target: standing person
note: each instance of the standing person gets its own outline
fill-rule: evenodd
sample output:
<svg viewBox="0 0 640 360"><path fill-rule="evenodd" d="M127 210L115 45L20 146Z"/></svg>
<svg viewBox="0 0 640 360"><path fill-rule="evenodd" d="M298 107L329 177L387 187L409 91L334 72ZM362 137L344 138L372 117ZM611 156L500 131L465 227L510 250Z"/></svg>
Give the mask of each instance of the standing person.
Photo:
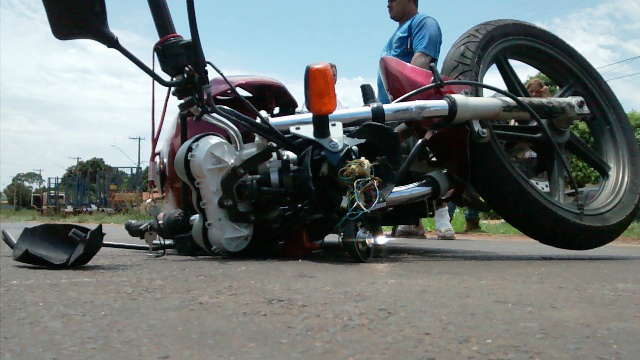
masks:
<svg viewBox="0 0 640 360"><path fill-rule="evenodd" d="M336 110L348 109L346 108L348 108L341 99L338 93L336 93L336 105L337 103ZM337 66L333 63L329 63L330 66L332 70L332 72L334 79L334 85L336 85L338 80L338 73Z"/></svg>
<svg viewBox="0 0 640 360"><path fill-rule="evenodd" d="M526 84L526 88L532 97L536 97L541 98L551 97L552 95L548 86L544 84L542 80L538 78L531 78Z"/></svg>
<svg viewBox="0 0 640 360"><path fill-rule="evenodd" d="M465 208L464 215L466 224L463 233L474 232L481 232L482 230L480 224L480 215L478 210L468 207ZM457 207L457 205L453 202L448 202L448 212L452 220Z"/></svg>
<svg viewBox="0 0 640 360"><path fill-rule="evenodd" d="M398 27L392 35L383 50L381 56L391 56L416 66L427 69L432 62L437 63L442 42L442 34L438 23L434 18L418 12L418 0L388 0L387 6L390 18L399 23ZM381 103L391 103L385 89L379 73L378 74L378 98Z"/></svg>
<svg viewBox="0 0 640 360"><path fill-rule="evenodd" d="M428 69L431 63L437 63L442 42L442 34L438 23L434 18L418 12L418 0L388 0L387 5L390 18L398 23L398 27L392 35L383 50L381 56L391 56L421 68ZM436 231L438 239L455 239L455 233L451 225L446 203L442 202L435 214ZM408 226L404 225L398 226L395 236L415 236L424 237L425 231L421 222L418 226ZM384 87L380 74L378 74L378 98L381 103L391 103Z"/></svg>

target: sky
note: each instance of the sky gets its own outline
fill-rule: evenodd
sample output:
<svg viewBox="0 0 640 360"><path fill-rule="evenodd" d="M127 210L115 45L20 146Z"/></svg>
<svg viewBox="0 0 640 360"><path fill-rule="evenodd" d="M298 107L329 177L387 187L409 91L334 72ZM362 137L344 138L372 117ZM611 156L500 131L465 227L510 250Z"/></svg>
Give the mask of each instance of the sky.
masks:
<svg viewBox="0 0 640 360"><path fill-rule="evenodd" d="M58 41L52 35L40 0L1 0L0 5L0 185L3 190L17 173L41 170L43 178L61 176L66 168L76 163L75 156L85 160L99 156L112 166L133 166L137 160L137 142L128 137L143 137L141 155L143 168L149 158L151 143L151 79L117 52L91 40ZM205 56L228 75L260 75L272 77L284 83L299 102L303 104L303 75L307 64L323 61L334 62L338 67L337 93L348 107L361 106L360 84L375 84L380 51L397 26L388 16L385 0L238 0L230 1L208 0L195 2ZM640 55L640 0L540 0L535 2L516 0L451 1L421 0L419 11L437 18L443 33L442 60L459 36L475 25L488 20L507 18L531 22L558 35L578 50L603 74L627 111L640 110L639 81L640 59L611 64ZM152 62L152 48L157 36L146 1L106 0L110 28L125 47L150 66ZM184 1L167 0L178 32L188 39L189 34ZM160 112L166 89L156 86L156 111ZM177 115L176 103L171 101L167 118ZM529 75L527 67L516 67L522 80Z"/></svg>

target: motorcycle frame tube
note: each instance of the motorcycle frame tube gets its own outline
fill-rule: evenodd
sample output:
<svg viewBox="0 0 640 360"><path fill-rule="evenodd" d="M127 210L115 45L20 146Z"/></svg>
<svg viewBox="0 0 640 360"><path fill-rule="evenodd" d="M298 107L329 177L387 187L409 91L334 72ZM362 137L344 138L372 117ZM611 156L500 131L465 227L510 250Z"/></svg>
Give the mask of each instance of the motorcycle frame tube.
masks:
<svg viewBox="0 0 640 360"><path fill-rule="evenodd" d="M244 144L242 140L242 136L238 128L230 122L222 117L216 114L207 114L203 116L202 120L210 123L220 128L226 132L229 136L232 144L239 153L244 149Z"/></svg>
<svg viewBox="0 0 640 360"><path fill-rule="evenodd" d="M448 102L444 100L421 100L403 103L389 104L383 105L386 122L399 122L427 118L448 117L450 112L450 106ZM350 125L359 125L363 123L369 122L373 119L372 107L362 107L358 108L339 110L329 116L329 122L339 122L347 127ZM277 129L281 131L287 131L292 127L312 124L312 113L286 116L271 119L271 124Z"/></svg>
<svg viewBox="0 0 640 360"><path fill-rule="evenodd" d="M524 121L531 120L531 116L528 112L521 109L513 100L503 97L492 98L486 97L470 97L462 95L448 95L444 100L422 100L382 105L386 122L396 122L417 121L433 119L432 128L461 124L473 120L505 121L514 120L520 120ZM346 127L358 125L372 121L373 115L373 107L362 107L351 109L339 110L328 116L330 122L340 122ZM308 113L275 118L271 120L272 125L280 131L287 131L292 127L312 124L312 114ZM567 117L585 115L585 112L576 112L574 108L577 98L559 98L557 99L544 99L548 106L560 106L568 111ZM531 101L531 98L520 98L524 102Z"/></svg>
<svg viewBox="0 0 640 360"><path fill-rule="evenodd" d="M123 249L129 250L152 251L160 251L164 250L175 249L175 246L171 243L166 244L162 244L158 242L154 242L151 249L148 245L129 244L125 243L103 242L102 247L106 248Z"/></svg>
<svg viewBox="0 0 640 360"><path fill-rule="evenodd" d="M189 186L186 181L182 180L181 183L181 207L187 215L191 215L189 212L189 205L188 201L189 193ZM179 117L180 125L180 142L181 146L184 145L187 140L188 134L187 123L188 115L181 113Z"/></svg>

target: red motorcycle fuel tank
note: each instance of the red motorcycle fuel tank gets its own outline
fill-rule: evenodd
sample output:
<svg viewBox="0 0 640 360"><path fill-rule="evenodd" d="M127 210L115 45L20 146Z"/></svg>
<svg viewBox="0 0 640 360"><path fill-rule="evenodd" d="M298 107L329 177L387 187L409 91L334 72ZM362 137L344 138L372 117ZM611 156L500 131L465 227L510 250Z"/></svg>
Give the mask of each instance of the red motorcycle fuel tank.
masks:
<svg viewBox="0 0 640 360"><path fill-rule="evenodd" d="M393 57L385 56L380 59L380 71L384 86L392 101L412 91L432 83L434 77L431 71L415 66ZM451 85L447 85L442 88L432 89L428 91L420 93L409 98L405 101L422 100L437 100L442 99L444 95L451 94L460 94L465 90L469 90L469 86ZM447 76L442 76L442 80L451 80Z"/></svg>

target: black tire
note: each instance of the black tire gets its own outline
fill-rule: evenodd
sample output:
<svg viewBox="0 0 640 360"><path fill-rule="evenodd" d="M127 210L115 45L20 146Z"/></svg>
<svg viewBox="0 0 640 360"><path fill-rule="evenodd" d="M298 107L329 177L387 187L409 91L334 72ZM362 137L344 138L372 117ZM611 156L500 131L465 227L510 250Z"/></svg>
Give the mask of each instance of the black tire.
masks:
<svg viewBox="0 0 640 360"><path fill-rule="evenodd" d="M508 90L517 96L530 96L510 63L516 61L527 64L548 76L560 88L556 96L583 96L592 114L586 123L594 144L588 145L568 129L552 129L558 136L554 137L562 151L561 155L554 151L548 142L533 143L520 136L524 128L518 125L487 123L481 124L489 130L490 140L484 143L472 141L470 145L471 165L471 182L486 202L509 223L527 235L545 244L565 249L584 250L599 247L616 239L636 217L640 203L640 158L637 144L626 114L607 83L588 61L568 44L548 31L528 23L511 20L498 20L481 24L469 30L458 39L444 61L442 73L452 78L482 82L488 70L495 65ZM567 187L569 183L560 165L563 159L576 159L584 163L600 175L589 196L583 194L576 197ZM528 146L534 163L527 172L514 154L524 146ZM549 190L536 186L536 180L549 183ZM529 128L542 134L536 124L526 124ZM474 88L473 95L482 96L482 91Z"/></svg>

